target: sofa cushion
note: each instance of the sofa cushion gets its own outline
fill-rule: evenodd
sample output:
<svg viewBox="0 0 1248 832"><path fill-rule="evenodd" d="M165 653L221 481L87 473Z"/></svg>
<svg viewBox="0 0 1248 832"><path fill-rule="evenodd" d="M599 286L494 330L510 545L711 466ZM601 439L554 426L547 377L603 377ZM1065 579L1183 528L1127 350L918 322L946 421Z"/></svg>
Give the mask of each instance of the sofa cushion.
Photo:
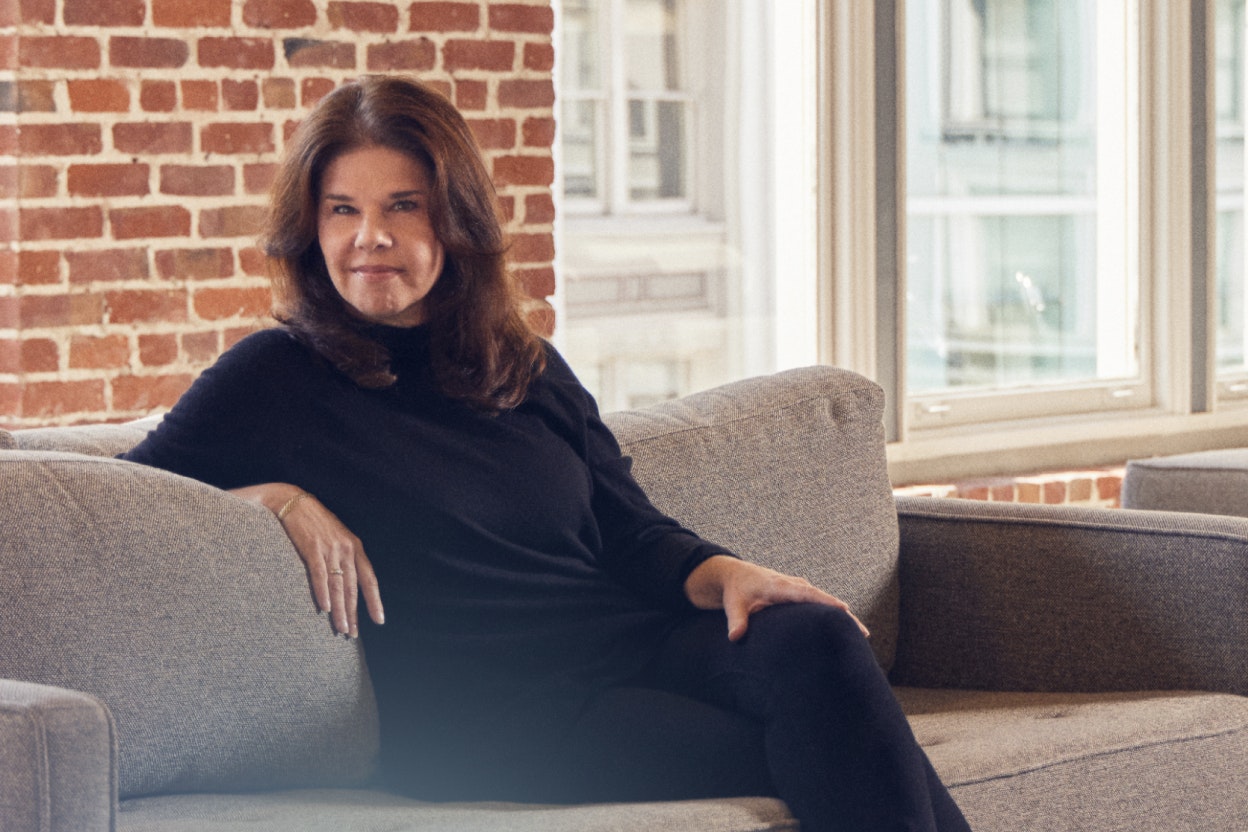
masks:
<svg viewBox="0 0 1248 832"><path fill-rule="evenodd" d="M122 803L117 832L252 832L257 829L266 832L391 832L395 830L419 830L455 832L620 832L626 830L696 830L700 832L797 832L797 824L779 799L747 798L569 806L503 803L431 804L376 791L319 790L269 793L262 795L201 795L147 798Z"/></svg>
<svg viewBox="0 0 1248 832"><path fill-rule="evenodd" d="M893 497L887 474L882 416L884 396L879 386L857 374L829 367L810 367L738 382L643 410L607 414L606 421L634 462L634 473L655 504L700 534L768 567L800 576L845 600L872 630L872 645L882 665L889 667L894 656L898 624L897 575L898 532Z"/></svg>
<svg viewBox="0 0 1248 832"><path fill-rule="evenodd" d="M1122 487L1121 502L1124 508L1179 511L1248 517L1248 448L1239 448L1198 452L1131 461L1127 464Z"/></svg>
<svg viewBox="0 0 1248 832"><path fill-rule="evenodd" d="M897 692L917 737L975 830L1081 830L1146 832L1179 829L1242 829L1245 818L1242 773L1248 762L1248 697L1191 692L1069 693L1006 693L902 688Z"/></svg>
<svg viewBox="0 0 1248 832"><path fill-rule="evenodd" d="M154 469L105 458L47 452L0 451L0 633L0 676L88 692L107 704L117 725L120 794L124 795L211 790L240 790L361 783L370 775L379 745L375 704L359 644L334 635L326 617L316 611L301 562L272 514L219 490Z"/></svg>
<svg viewBox="0 0 1248 832"><path fill-rule="evenodd" d="M36 451L59 451L113 457L128 450L139 443L160 421L162 417L158 415L119 424L92 424L64 427L31 428L15 431L12 435L17 449Z"/></svg>
<svg viewBox="0 0 1248 832"><path fill-rule="evenodd" d="M0 450L9 450L14 449L18 446L16 440L12 433L0 428Z"/></svg>

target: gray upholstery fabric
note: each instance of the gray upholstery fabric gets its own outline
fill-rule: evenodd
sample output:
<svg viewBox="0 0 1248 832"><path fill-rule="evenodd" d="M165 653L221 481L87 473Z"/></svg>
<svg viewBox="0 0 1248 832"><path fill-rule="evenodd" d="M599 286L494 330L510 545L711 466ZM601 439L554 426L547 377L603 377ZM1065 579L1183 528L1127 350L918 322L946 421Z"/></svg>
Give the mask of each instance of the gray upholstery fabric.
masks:
<svg viewBox="0 0 1248 832"><path fill-rule="evenodd" d="M15 449L17 446L16 438L8 431L0 428L0 450L8 450Z"/></svg>
<svg viewBox="0 0 1248 832"><path fill-rule="evenodd" d="M115 808L115 756L113 726L108 710L99 700L85 694L47 686L0 679L0 828L7 832L76 832L111 829Z"/></svg>
<svg viewBox="0 0 1248 832"><path fill-rule="evenodd" d="M156 415L120 424L103 424L45 428L34 428L15 431L12 435L17 447L22 450L71 452L96 456L113 457L128 450L144 438L159 422L162 416Z"/></svg>
<svg viewBox="0 0 1248 832"><path fill-rule="evenodd" d="M1248 517L1248 447L1183 454L1128 462L1122 486L1121 503L1124 508L1195 512Z"/></svg>
<svg viewBox="0 0 1248 832"><path fill-rule="evenodd" d="M233 790L357 784L371 774L378 743L375 704L359 644L334 636L325 616L317 613L302 565L271 513L213 488L156 470L108 459L44 452L0 452L0 559L5 573L0 592L0 677L37 682L92 693L108 705L117 723L120 795L202 790Z"/></svg>
<svg viewBox="0 0 1248 832"><path fill-rule="evenodd" d="M893 680L901 685L1009 690L1090 691L1157 689L1190 689L1248 694L1248 522L1237 518L1155 512L1129 512L907 497L898 501L901 530L901 635Z"/></svg>
<svg viewBox="0 0 1248 832"><path fill-rule="evenodd" d="M858 375L830 367L811 367L735 383L643 410L610 414L606 420L635 462L634 473L656 505L711 540L764 565L803 577L846 600L872 631L872 645L882 665L890 666L897 643L897 526L891 487L887 477L882 422L883 394L878 386Z"/></svg>
<svg viewBox="0 0 1248 832"><path fill-rule="evenodd" d="M267 832L474 832L623 832L627 830L682 830L692 832L796 832L797 825L780 801L766 798L747 798L681 802L560 806L476 803L472 804L427 804L380 792L329 790L246 795L151 798L125 802L121 810L117 832L251 832L258 829Z"/></svg>

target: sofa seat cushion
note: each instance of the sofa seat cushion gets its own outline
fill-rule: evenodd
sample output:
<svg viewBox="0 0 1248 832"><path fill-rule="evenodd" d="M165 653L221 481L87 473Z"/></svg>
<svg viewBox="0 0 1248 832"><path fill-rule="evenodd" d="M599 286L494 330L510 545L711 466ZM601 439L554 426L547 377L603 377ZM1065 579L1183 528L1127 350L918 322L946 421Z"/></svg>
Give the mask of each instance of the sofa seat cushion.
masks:
<svg viewBox="0 0 1248 832"><path fill-rule="evenodd" d="M694 830L705 832L797 832L797 825L779 800L764 798L748 798L650 803L559 806L500 803L447 804L424 803L382 792L359 790L301 790L252 795L193 795L135 799L121 803L116 832L249 832L260 829L266 832L394 832L445 832L617 832L621 830Z"/></svg>
<svg viewBox="0 0 1248 832"><path fill-rule="evenodd" d="M608 414L606 421L634 462L634 474L656 505L708 539L765 566L802 577L844 599L872 631L872 647L884 668L892 666L898 630L897 569L898 534L895 504L888 478L882 417L884 398L879 386L859 375L832 367L809 367L734 383L641 410Z"/></svg>
<svg viewBox="0 0 1248 832"><path fill-rule="evenodd" d="M0 451L0 634L0 677L88 692L106 704L116 723L120 796L172 792L356 785L371 777L378 752L377 712L360 645L335 635L311 597L303 565L272 513L220 490L158 470L107 458L47 452Z"/></svg>
<svg viewBox="0 0 1248 832"><path fill-rule="evenodd" d="M1248 760L1248 697L1191 692L1071 693L1007 693L899 688L898 696L922 745L975 830L1149 830L1246 828L1248 801L1240 782ZM1187 826L1182 819L1202 820Z"/></svg>

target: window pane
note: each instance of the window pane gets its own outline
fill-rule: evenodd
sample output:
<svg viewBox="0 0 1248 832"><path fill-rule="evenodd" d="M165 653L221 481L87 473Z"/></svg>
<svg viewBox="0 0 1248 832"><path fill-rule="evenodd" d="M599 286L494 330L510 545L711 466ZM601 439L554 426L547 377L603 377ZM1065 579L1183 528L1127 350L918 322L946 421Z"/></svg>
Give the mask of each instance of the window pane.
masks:
<svg viewBox="0 0 1248 832"><path fill-rule="evenodd" d="M563 0L561 22L563 30L560 56L562 89L566 91L596 91L603 84L599 64L601 59L599 19L597 5L593 0Z"/></svg>
<svg viewBox="0 0 1248 832"><path fill-rule="evenodd" d="M1244 129L1245 17L1243 0L1215 0L1215 39L1216 187L1217 221L1215 243L1217 344L1216 349L1217 366L1224 374L1241 375L1248 372L1248 325L1248 307L1245 302L1244 189Z"/></svg>
<svg viewBox="0 0 1248 832"><path fill-rule="evenodd" d="M562 103L562 141L563 187L564 193L567 197L596 199L600 197L598 165L599 154L598 131L598 107L595 101L567 100Z"/></svg>
<svg viewBox="0 0 1248 832"><path fill-rule="evenodd" d="M911 395L961 389L993 389L1130 376L1138 372L1136 289L1126 250L1134 210L1128 199L1128 119L1120 86L1110 102L1098 95L1108 73L1123 73L1127 60L1124 31L1101 31L1096 0L911 0L907 6L907 390Z"/></svg>
<svg viewBox="0 0 1248 832"><path fill-rule="evenodd" d="M560 242L560 303L555 339L584 383L607 410L639 406L749 376L817 361L816 255L815 0L579 0L609 24L603 34L610 51L601 57L606 95L595 115L602 129L597 138L604 211L579 210L584 206L565 203ZM586 141L564 127L562 162L567 195L585 178ZM588 107L574 110L562 89L564 119L588 123Z"/></svg>

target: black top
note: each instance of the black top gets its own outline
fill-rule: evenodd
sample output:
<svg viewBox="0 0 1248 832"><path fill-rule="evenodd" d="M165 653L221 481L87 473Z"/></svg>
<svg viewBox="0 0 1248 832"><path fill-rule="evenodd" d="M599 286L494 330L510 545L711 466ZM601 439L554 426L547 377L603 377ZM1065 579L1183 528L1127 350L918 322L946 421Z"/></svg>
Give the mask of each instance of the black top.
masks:
<svg viewBox="0 0 1248 832"><path fill-rule="evenodd" d="M462 742L470 725L498 740L499 722L557 717L588 692L635 674L677 617L693 609L683 593L683 581L699 563L725 549L704 541L655 509L630 475L630 462L600 419L594 402L553 347L547 350L547 366L520 407L492 416L441 396L429 379L427 330L377 327L369 331L390 349L397 384L382 390L363 390L280 329L265 330L241 341L200 377L153 433L122 458L159 467L226 489L266 482L291 482L314 494L360 538L378 577L388 622L374 627L360 604L362 637L381 708L383 737L399 724L423 738L450 731Z"/></svg>

